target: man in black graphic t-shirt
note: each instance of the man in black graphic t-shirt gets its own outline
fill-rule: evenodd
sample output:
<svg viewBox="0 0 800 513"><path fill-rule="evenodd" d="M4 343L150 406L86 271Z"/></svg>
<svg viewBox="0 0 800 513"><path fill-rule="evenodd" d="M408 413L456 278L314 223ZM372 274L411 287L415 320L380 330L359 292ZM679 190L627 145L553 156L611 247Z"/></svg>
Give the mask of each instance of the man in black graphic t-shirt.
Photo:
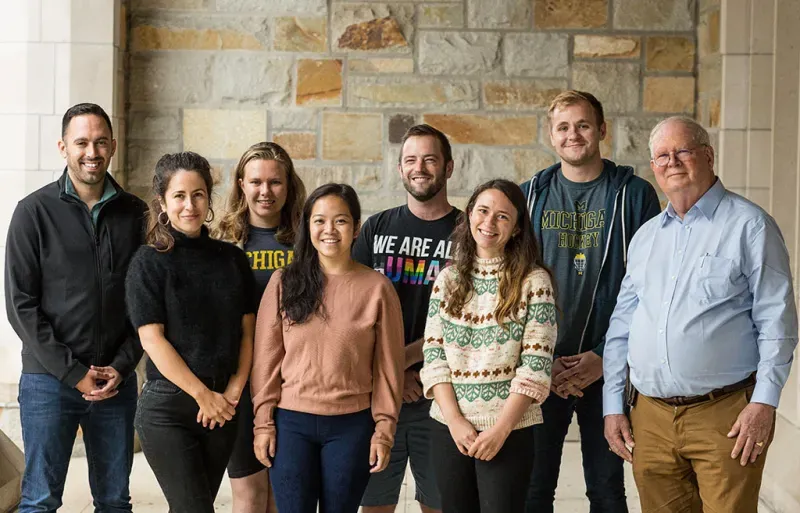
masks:
<svg viewBox="0 0 800 513"><path fill-rule="evenodd" d="M355 259L387 276L394 284L402 305L406 345L413 344L423 336L427 314L427 308L433 284L438 274L449 262L452 257L452 244L449 239L460 211L454 208L442 218L430 221L416 217L408 207L404 205L375 214L366 222L354 247L353 254ZM423 366L421 360L410 367L417 371Z"/></svg>
<svg viewBox="0 0 800 513"><path fill-rule="evenodd" d="M430 401L423 398L419 375L422 364L422 346L429 299L434 282L439 272L450 263L454 249L449 239L460 211L450 205L447 199L446 183L453 171L451 147L445 135L428 125L418 125L409 129L403 139L398 169L407 192L407 204L378 213L365 222L353 249L353 258L385 275L394 283L402 305L406 350L403 402L389 465L385 471L372 475L362 503L364 513L392 513L396 507L408 460L416 483L416 498L423 513L434 513L441 510L440 498L429 456L429 436L432 420L429 415Z"/></svg>

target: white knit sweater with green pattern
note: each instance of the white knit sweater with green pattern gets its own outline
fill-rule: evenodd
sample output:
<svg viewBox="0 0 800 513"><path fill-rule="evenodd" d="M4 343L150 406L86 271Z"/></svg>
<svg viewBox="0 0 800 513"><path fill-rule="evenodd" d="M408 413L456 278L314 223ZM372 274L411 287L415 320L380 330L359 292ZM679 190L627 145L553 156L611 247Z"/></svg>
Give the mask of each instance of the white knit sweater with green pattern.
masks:
<svg viewBox="0 0 800 513"><path fill-rule="evenodd" d="M548 396L551 380L552 356L557 332L555 304L549 274L540 268L532 272L524 279L517 320L504 319L504 329L497 324L494 314L498 301L498 275L504 259L476 259L472 275L474 292L458 316L451 316L445 310L447 291L454 288L452 284L458 273L453 266L444 269L437 277L430 300L423 347L424 363L421 375L425 397L432 398L432 387L441 383L452 383L461 413L479 432L492 427L498 419L510 393L518 393L532 398L533 402L514 429L518 429L543 422L540 405ZM445 423L441 410L434 401L430 415L440 422Z"/></svg>

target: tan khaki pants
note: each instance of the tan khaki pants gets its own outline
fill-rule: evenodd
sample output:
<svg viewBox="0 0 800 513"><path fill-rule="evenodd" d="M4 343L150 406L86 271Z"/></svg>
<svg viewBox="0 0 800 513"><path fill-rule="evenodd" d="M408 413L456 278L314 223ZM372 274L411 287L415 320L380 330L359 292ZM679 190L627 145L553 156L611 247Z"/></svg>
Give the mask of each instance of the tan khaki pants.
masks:
<svg viewBox="0 0 800 513"><path fill-rule="evenodd" d="M737 459L730 458L736 440L727 438L727 434L748 402L753 389L749 387L714 400L688 406L673 407L655 399L639 395L630 415L635 445L633 453L633 473L640 497L642 513L757 513L758 497L767 450L752 464L742 467Z"/></svg>

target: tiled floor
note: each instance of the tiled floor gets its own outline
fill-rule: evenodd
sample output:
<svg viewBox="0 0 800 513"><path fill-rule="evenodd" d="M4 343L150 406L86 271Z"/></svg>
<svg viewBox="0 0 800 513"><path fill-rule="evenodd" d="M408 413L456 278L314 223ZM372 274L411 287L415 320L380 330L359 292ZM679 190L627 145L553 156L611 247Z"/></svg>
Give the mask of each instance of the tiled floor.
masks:
<svg viewBox="0 0 800 513"><path fill-rule="evenodd" d="M590 509L585 496L579 443L575 434L571 432L565 447L560 476L555 509L556 513L586 513ZM131 483L131 492L135 513L165 513L167 508L159 487L142 454L138 453L135 457ZM64 506L60 511L67 513L89 513L93 511L88 484L86 458L74 458L71 463L64 498ZM420 509L414 498L414 484L408 473L401 494L401 502L395 513L420 513ZM626 464L626 486L630 513L639 513L638 495L632 478L630 466ZM225 478L216 502L216 510L222 512L230 511L231 497L230 484ZM766 509L759 508L759 513L768 513Z"/></svg>

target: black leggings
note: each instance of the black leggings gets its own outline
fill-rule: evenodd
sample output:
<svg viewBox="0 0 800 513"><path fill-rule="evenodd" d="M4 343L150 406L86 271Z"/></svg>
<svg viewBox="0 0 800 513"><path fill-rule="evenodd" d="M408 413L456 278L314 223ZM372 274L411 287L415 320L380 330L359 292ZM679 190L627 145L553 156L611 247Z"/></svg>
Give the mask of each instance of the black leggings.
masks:
<svg viewBox="0 0 800 513"><path fill-rule="evenodd" d="M512 431L497 455L491 461L481 461L461 454L452 438L448 429L444 424L436 423L431 435L431 454L434 469L441 496L443 513L523 513L527 491L533 464L531 456L533 452L533 427L528 427Z"/></svg>

